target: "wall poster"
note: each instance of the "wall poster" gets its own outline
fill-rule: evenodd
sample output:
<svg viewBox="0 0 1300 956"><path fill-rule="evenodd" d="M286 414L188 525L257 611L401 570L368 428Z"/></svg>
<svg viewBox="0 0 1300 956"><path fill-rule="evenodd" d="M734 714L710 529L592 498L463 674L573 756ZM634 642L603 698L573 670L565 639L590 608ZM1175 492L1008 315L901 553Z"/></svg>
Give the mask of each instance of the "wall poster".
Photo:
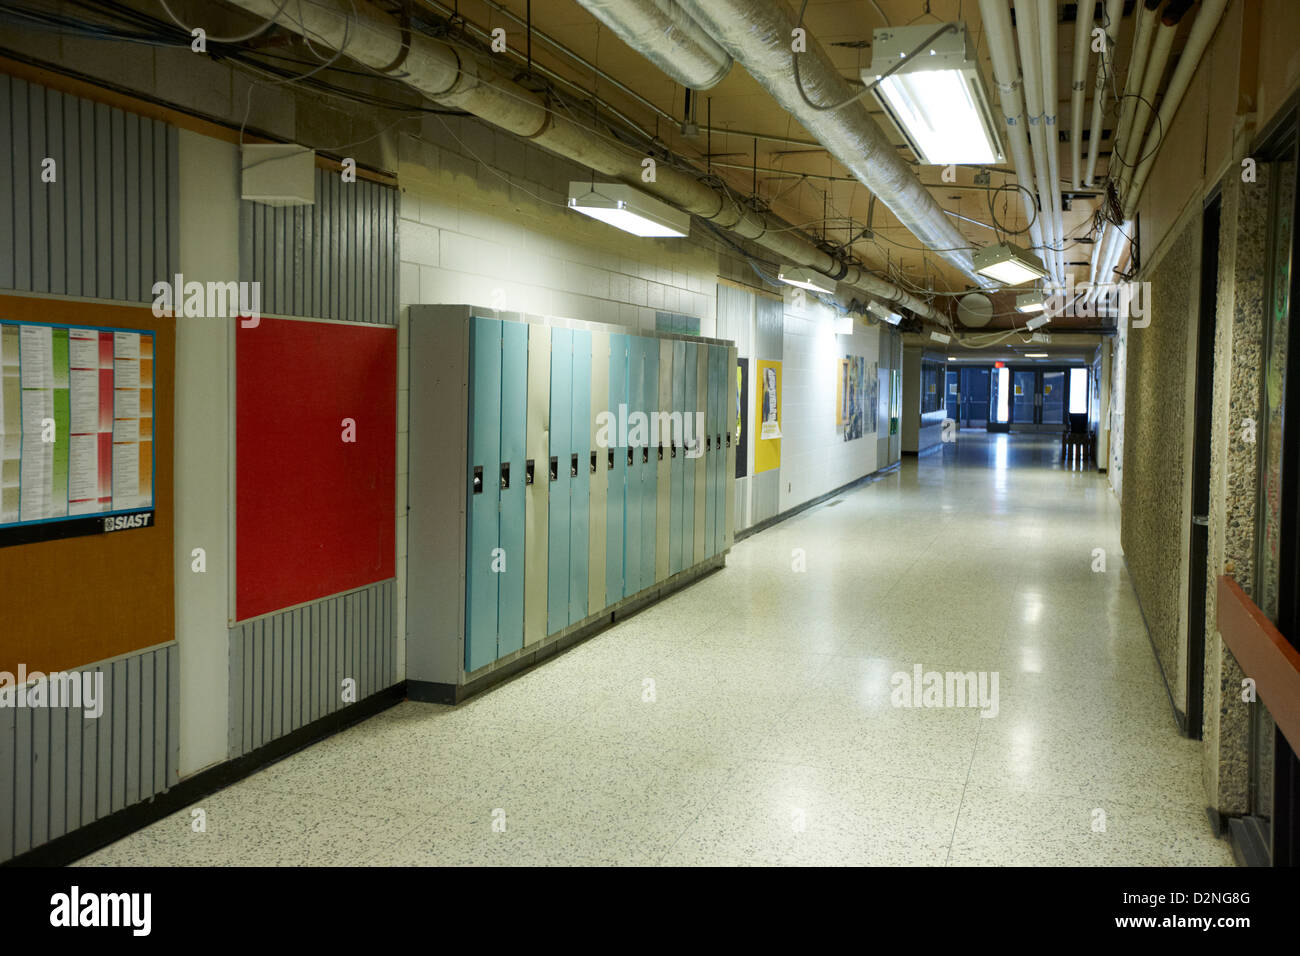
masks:
<svg viewBox="0 0 1300 956"><path fill-rule="evenodd" d="M837 393L837 425L843 428L844 441L851 441L876 432L876 403L875 399L876 379L876 363L872 363L869 370L864 357L850 355L840 360Z"/></svg>
<svg viewBox="0 0 1300 956"><path fill-rule="evenodd" d="M0 546L149 527L154 523L154 332L0 320Z"/></svg>
<svg viewBox="0 0 1300 956"><path fill-rule="evenodd" d="M759 424L758 433L755 437L755 474L778 468L780 464L780 392L781 362L760 360L757 363L758 381L756 389L756 419Z"/></svg>

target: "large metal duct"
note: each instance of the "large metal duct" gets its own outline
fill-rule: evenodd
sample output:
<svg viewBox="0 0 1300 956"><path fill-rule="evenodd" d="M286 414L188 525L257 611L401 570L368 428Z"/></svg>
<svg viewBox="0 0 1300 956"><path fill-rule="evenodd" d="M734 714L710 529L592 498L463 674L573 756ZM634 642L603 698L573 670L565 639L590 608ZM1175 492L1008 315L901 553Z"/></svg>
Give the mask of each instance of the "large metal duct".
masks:
<svg viewBox="0 0 1300 956"><path fill-rule="evenodd" d="M1006 122L1005 133L1018 183L1024 188L1017 190L1021 197L1033 247L1046 260L1045 236L1050 234L1050 230L1044 231L1044 217L1040 216L1034 198L1036 184L1030 151L1028 130L1022 105L1021 87L1009 11L1005 0L980 0L980 9L993 67L994 77L999 93L999 100Z"/></svg>
<svg viewBox="0 0 1300 956"><path fill-rule="evenodd" d="M655 183L641 180L643 153L593 133L565 115L549 110L543 98L496 72L489 59L414 32L399 72L400 80L439 104L458 108L602 174L615 178L755 243L783 261L812 268L868 295L896 303L924 318L943 322L947 319L926 302L856 266L847 266L778 220L748 208L688 173L660 164ZM308 0L295 6L291 17L280 0L228 0L235 5L268 19L379 71L389 68L403 52L403 30L393 18L363 0Z"/></svg>
<svg viewBox="0 0 1300 956"><path fill-rule="evenodd" d="M792 70L792 36L797 24L796 15L783 0L681 0L683 5L773 97L790 114L885 205L915 237L978 284L986 286L993 283L973 270L971 242L961 235L873 119L861 99L834 110L820 110L809 107L801 95ZM815 39L808 35L806 51L799 54L799 73L804 92L813 104L828 105L843 102L861 90L846 83Z"/></svg>
<svg viewBox="0 0 1300 956"><path fill-rule="evenodd" d="M727 75L733 64L731 56L715 41L673 0L579 0L577 1L628 45L639 52L680 85L697 90L712 88Z"/></svg>

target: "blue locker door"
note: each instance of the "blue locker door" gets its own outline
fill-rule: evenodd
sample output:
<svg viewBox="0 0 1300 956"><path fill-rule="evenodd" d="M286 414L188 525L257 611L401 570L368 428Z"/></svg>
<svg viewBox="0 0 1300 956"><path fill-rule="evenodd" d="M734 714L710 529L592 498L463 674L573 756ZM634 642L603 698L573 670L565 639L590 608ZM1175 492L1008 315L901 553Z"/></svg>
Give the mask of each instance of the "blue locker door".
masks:
<svg viewBox="0 0 1300 956"><path fill-rule="evenodd" d="M716 384L717 423L715 431L715 450L717 457L715 464L717 476L715 495L714 553L724 550L726 538L727 486L732 477L727 472L728 434L734 427L728 420L729 375L735 374L730 367L729 352L727 346L719 346L715 348L717 365Z"/></svg>
<svg viewBox="0 0 1300 956"><path fill-rule="evenodd" d="M679 573L683 568L682 559L685 465L684 449L682 445L685 402L686 362L686 343L682 341L673 341L672 408L674 422L671 469L670 518L670 574Z"/></svg>
<svg viewBox="0 0 1300 956"><path fill-rule="evenodd" d="M470 359L469 458L467 476L467 491L469 498L467 538L468 542L465 644L465 671L474 671L494 661L497 655L499 576L493 569L494 553L499 545L499 483L496 479L500 466L501 349L502 324L499 319L471 318Z"/></svg>
<svg viewBox="0 0 1300 956"><path fill-rule="evenodd" d="M610 339L609 410L615 417L616 427L611 431L610 446L602 451L606 457L605 466L608 480L607 495L607 575L606 598L607 605L613 605L624 597L624 519L627 469L626 464L626 436L621 434L625 424L628 372L628 335L611 334Z"/></svg>
<svg viewBox="0 0 1300 956"><path fill-rule="evenodd" d="M521 649L523 644L525 564L525 478L528 376L528 326L523 322L502 321L501 417L500 516L500 545L505 568L499 574L499 598L497 656L502 657Z"/></svg>
<svg viewBox="0 0 1300 956"><path fill-rule="evenodd" d="M712 408L713 423L710 432L714 438L714 457L708 465L711 480L710 497L712 504L708 521L708 553L715 554L722 550L724 533L723 529L727 494L725 465L727 461L727 437L727 421L724 414L727 390L727 348L716 344L708 349L710 364L708 371L708 407Z"/></svg>
<svg viewBox="0 0 1300 956"><path fill-rule="evenodd" d="M642 476L644 469L642 463L642 452L645 439L644 428L632 428L639 423L644 412L645 364L645 338L631 335L628 339L628 405L629 439L624 459L627 463L625 510L624 555L624 593L629 596L640 591L641 573L641 522L643 497Z"/></svg>
<svg viewBox="0 0 1300 956"><path fill-rule="evenodd" d="M698 400L698 376L699 346L695 343L685 343L684 379L685 391L685 410L683 416L685 431L692 446L698 443L699 450L703 449L704 436L699 426L696 413L700 404ZM683 513L681 547L681 566L688 569L694 562L695 516L697 498L696 479L697 458L685 458L683 481Z"/></svg>
<svg viewBox="0 0 1300 956"><path fill-rule="evenodd" d="M715 527L716 523L716 501L717 473L714 467L718 456L714 440L717 432L716 381L717 370L716 365L717 345L702 346L705 350L706 375L705 430L706 465L705 469L706 495L705 518L706 523L704 539L706 556L712 556L716 551Z"/></svg>
<svg viewBox="0 0 1300 956"><path fill-rule="evenodd" d="M548 635L561 631L569 622L569 563L570 527L572 356L572 333L569 329L552 328L550 398L550 436L546 478L550 482L548 534Z"/></svg>
<svg viewBox="0 0 1300 956"><path fill-rule="evenodd" d="M570 563L570 592L569 623L576 623L587 616L588 610L590 536L591 428L591 382L592 336L589 330L573 330L571 433L572 454L578 457L571 459L571 471L577 472L571 476Z"/></svg>
<svg viewBox="0 0 1300 956"><path fill-rule="evenodd" d="M641 563L640 589L653 586L655 579L658 490L658 448L659 436L656 429L648 428L647 441L642 468ZM659 343L657 339L646 338L642 339L644 354L644 380L642 406L646 414L648 423L655 421L653 414L659 410Z"/></svg>

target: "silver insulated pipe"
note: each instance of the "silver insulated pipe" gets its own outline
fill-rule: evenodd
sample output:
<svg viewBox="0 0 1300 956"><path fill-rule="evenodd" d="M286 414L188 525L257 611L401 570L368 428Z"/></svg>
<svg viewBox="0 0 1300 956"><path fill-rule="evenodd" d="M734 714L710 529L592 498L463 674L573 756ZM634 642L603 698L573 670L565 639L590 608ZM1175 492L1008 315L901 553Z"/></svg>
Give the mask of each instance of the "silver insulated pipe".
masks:
<svg viewBox="0 0 1300 956"><path fill-rule="evenodd" d="M577 0L580 4L620 38L680 85L696 90L706 90L720 82L732 68L733 58L674 0Z"/></svg>
<svg viewBox="0 0 1300 956"><path fill-rule="evenodd" d="M980 285L992 284L973 270L971 242L961 235L867 111L867 105L861 98L837 109L818 109L806 104L804 97L819 106L841 103L862 90L847 83L812 36L806 35L806 51L798 54L802 95L792 68L792 35L798 25L796 15L784 0L681 0L683 6L794 118L883 203L918 240Z"/></svg>

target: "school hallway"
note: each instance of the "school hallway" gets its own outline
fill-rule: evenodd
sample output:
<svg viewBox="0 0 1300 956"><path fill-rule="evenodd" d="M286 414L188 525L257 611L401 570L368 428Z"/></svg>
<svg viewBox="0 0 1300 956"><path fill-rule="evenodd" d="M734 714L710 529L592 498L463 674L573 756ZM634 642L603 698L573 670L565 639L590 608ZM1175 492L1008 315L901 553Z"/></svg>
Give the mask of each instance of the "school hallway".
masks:
<svg viewBox="0 0 1300 956"><path fill-rule="evenodd" d="M723 570L458 707L407 702L326 739L80 861L88 865L865 865L1233 865L1231 848L1206 827L1198 742L1180 737L1119 549L1118 508L1101 474L1061 466L1056 437L963 431L957 441L736 544ZM895 707L890 692L922 670L997 675L995 706Z"/></svg>

